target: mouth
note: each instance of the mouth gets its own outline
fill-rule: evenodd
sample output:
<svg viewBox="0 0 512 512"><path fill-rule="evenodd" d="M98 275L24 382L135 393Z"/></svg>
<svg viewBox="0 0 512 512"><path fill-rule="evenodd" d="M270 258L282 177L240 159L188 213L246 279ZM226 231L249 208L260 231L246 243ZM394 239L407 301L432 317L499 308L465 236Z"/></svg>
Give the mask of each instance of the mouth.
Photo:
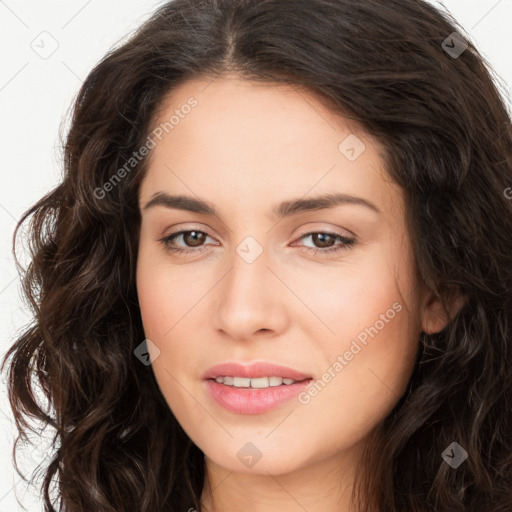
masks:
<svg viewBox="0 0 512 512"><path fill-rule="evenodd" d="M237 379L238 384L242 387L246 387L247 381L242 379L248 379L256 381L256 385L258 385L258 379L268 378L269 385L281 385L282 382L277 383L276 379L281 378L285 384L290 381L301 381L313 377L289 367L268 362L260 362L248 364L249 365L236 362L226 362L211 367L203 376L204 379L215 379L219 377L227 378L226 385L232 385L235 383L234 379ZM231 377L234 382L229 382ZM261 384L266 381L260 381ZM270 381L272 379L273 384Z"/></svg>
<svg viewBox="0 0 512 512"><path fill-rule="evenodd" d="M296 380L289 378L277 376L267 376L255 378L249 378L237 376L217 376L214 380L218 383L238 388L266 389L270 387L275 387L284 385L288 386L306 380L311 380L307 379Z"/></svg>
<svg viewBox="0 0 512 512"><path fill-rule="evenodd" d="M293 369L271 363L258 363L246 366L236 363L226 363L212 367L203 377L207 392L214 401L228 411L240 414L261 414L272 410L289 401L306 388L312 377Z"/></svg>

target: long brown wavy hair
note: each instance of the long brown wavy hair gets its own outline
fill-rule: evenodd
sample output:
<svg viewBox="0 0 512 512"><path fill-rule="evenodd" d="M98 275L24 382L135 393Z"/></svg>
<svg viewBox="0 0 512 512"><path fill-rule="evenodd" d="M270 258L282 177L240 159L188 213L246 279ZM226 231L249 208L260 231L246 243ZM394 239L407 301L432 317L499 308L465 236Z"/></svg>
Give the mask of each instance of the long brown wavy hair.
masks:
<svg viewBox="0 0 512 512"><path fill-rule="evenodd" d="M108 53L87 77L77 96L64 149L64 176L58 185L24 213L14 232L13 251L20 226L29 220L27 239L31 260L25 269L17 262L34 320L14 341L3 362L2 371L8 361L9 398L20 437L30 435L29 417L55 429L53 457L45 467L42 489L46 511L142 512L199 510L204 478L204 455L178 424L160 391L152 371L134 356L134 350L145 339L138 303L135 276L139 230L138 189L149 159L125 166L146 141L155 116L168 92L188 79L233 74L244 79L301 86L328 102L333 110L357 122L384 145L387 173L405 190L408 225L421 278L447 305L456 294L465 298L464 306L439 334L421 335L419 355L407 391L380 426L382 441L367 453L370 471L359 473L353 495L359 510L402 512L450 511L511 512L512 499L512 125L497 76L452 16L421 0L177 0L164 5L125 42ZM455 441L469 454L467 460L454 470L440 455ZM124 166L126 172L109 188L104 185ZM35 397L37 388L46 396L49 409ZM52 482L56 482L58 498L52 497Z"/></svg>

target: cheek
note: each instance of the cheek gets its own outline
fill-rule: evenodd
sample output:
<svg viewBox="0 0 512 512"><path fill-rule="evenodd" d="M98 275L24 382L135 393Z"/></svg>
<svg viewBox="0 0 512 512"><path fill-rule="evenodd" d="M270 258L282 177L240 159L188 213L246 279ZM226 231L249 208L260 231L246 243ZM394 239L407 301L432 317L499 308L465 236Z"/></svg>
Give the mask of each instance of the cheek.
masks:
<svg viewBox="0 0 512 512"><path fill-rule="evenodd" d="M315 324L321 328L324 333L321 345L332 351L342 349L344 344L361 334L360 339L364 342L366 331L376 324L377 331L389 331L399 325L403 328L404 315L396 310L406 310L404 299L413 314L416 309L414 304L413 285L404 267L402 271L395 273L383 259L367 256L365 261L360 260L355 262L349 260L342 266L321 268L314 272L306 271L294 276L288 275L288 281L292 281L295 293L310 309L314 315L305 315L301 322L308 323L311 328ZM404 324L408 325L410 318Z"/></svg>
<svg viewBox="0 0 512 512"><path fill-rule="evenodd" d="M373 287L371 294L364 294L358 299L339 303L338 317L332 317L330 321L337 335L318 340L318 352L309 354L310 360L323 361L322 365L317 366L317 378L299 399L304 406L300 424L305 431L314 431L320 429L322 433L315 442L319 453L327 454L333 450L333 444L341 449L354 445L369 434L391 411L404 393L414 366L418 343L418 333L415 326L414 316L400 301L399 294L391 295L384 282L381 287Z"/></svg>
<svg viewBox="0 0 512 512"><path fill-rule="evenodd" d="M185 275L184 267L175 266L171 269L164 253L151 247L148 242L140 244L137 265L137 292L145 333L148 338L163 341L171 337L171 331L173 327L187 312L193 304L198 302L202 292L201 280L191 281L192 276L189 274Z"/></svg>
<svg viewBox="0 0 512 512"><path fill-rule="evenodd" d="M350 386L354 391L372 394L385 390L386 383L392 388L401 389L408 378L414 362L419 332L415 308L411 301L405 304L393 280L389 280L388 276L379 275L379 281L364 286L364 281L347 281L341 290L334 290L316 306L322 311L323 317L333 333L322 340L322 358L327 364L326 370L341 359L343 367L342 372L348 375L353 373L354 378L345 382L344 386ZM359 389L362 383L366 384L366 390Z"/></svg>
<svg viewBox="0 0 512 512"><path fill-rule="evenodd" d="M380 254L358 259L357 263L347 259L347 265L334 271L328 268L324 274L309 275L305 273L300 280L300 294L309 298L308 304L329 330L322 329L322 336L318 336L318 320L312 317L309 326L310 337L316 341L313 351L318 355L312 359L324 362L315 368L321 376L319 385L311 393L320 395L317 401L318 413L330 403L343 404L343 408L354 420L359 419L362 423L370 417L383 417L393 406L404 391L414 365L420 331L419 308L416 295L411 253L403 250L394 252L395 256L392 260L389 247ZM336 280L332 278L333 272L337 274Z"/></svg>
<svg viewBox="0 0 512 512"><path fill-rule="evenodd" d="M165 313L165 310L168 306L169 297L166 292L165 279L165 275L158 271L158 267L150 264L142 253L139 257L137 269L137 289L138 297L145 334L147 338L157 340L163 337L168 329L171 327L170 320Z"/></svg>
<svg viewBox="0 0 512 512"><path fill-rule="evenodd" d="M145 336L159 348L158 358L153 359L152 368L158 383L167 399L176 402L183 393L179 385L192 377L197 378L206 366L197 366L197 362L203 352L205 335L199 334L198 326L207 315L204 309L209 291L213 285L206 272L196 272L187 265L171 265L165 253L154 249L149 242L140 246L137 264L137 291L141 315Z"/></svg>
<svg viewBox="0 0 512 512"><path fill-rule="evenodd" d="M157 357L151 356L151 367L158 385L170 409L179 417L186 415L187 407L187 396L179 384L185 381L184 376L192 370L188 366L194 359L194 346L190 343L180 343L180 340L186 340L181 329L187 326L186 314L192 299L186 296L188 287L183 283L183 288L179 277L179 269L169 273L168 266L157 256L145 246L140 246L137 264L137 291L145 337L157 346L159 351Z"/></svg>

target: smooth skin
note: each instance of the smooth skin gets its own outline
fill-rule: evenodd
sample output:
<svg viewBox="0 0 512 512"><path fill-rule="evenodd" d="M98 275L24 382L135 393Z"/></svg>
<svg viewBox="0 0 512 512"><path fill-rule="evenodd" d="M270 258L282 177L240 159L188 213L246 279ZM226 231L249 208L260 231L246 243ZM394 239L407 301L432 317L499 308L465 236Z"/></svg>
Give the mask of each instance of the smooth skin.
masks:
<svg viewBox="0 0 512 512"><path fill-rule="evenodd" d="M350 497L355 469L367 440L403 394L414 365L420 331L437 332L447 324L437 299L419 280L405 220L404 191L390 180L381 157L383 147L361 129L328 109L317 97L296 87L251 82L232 76L187 81L168 95L154 122L156 128L193 96L198 102L151 151L149 166L140 189L141 228L137 269L137 286L145 334L160 351L152 364L155 377L172 412L195 444L204 452L207 477L202 495L202 510L260 512L351 511ZM249 362L266 361L288 366L319 379L346 352L360 333L377 322L396 302L403 307L306 405L294 399L265 414L251 415L229 412L210 399L201 376L212 366L225 361ZM275 218L271 211L282 202L335 193L350 194L372 203L378 211L362 204L344 204ZM215 208L216 215L157 205L145 209L150 200L160 193L184 195L207 202ZM352 162L338 147L350 133L364 143L366 149ZM262 458L249 469L236 454L249 442L256 446ZM250 264L235 249L250 236L249 253L259 246L263 252ZM198 231L175 237L169 245L191 253L169 252L161 239L182 230ZM356 240L346 247L339 236Z"/></svg>

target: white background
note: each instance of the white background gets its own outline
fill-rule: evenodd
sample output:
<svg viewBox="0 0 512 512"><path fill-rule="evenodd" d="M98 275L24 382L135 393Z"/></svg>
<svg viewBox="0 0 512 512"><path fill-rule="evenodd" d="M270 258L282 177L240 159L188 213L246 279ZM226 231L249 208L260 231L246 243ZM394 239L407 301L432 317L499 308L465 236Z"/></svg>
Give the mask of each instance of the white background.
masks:
<svg viewBox="0 0 512 512"><path fill-rule="evenodd" d="M19 280L11 251L12 233L16 222L24 211L58 182L61 173L59 128L84 78L109 49L138 27L164 0L82 0L50 1L0 0L0 137L1 151L0 184L0 358L4 355L16 334L30 319L28 311L20 296ZM504 81L509 95L512 82L512 29L512 0L445 0L444 5L462 25L476 46ZM11 454L14 431L11 413L6 397L5 374L1 374L0 387L0 512L11 512L23 510L16 501L16 495L30 512L43 511L42 501L38 499L35 490L27 487L12 467ZM27 468L51 453L42 444L40 450L25 457ZM56 51L47 58L42 58L33 48L42 47L41 38L47 51L58 44ZM439 2L431 0L435 5L444 8ZM65 134L67 122L62 125Z"/></svg>

